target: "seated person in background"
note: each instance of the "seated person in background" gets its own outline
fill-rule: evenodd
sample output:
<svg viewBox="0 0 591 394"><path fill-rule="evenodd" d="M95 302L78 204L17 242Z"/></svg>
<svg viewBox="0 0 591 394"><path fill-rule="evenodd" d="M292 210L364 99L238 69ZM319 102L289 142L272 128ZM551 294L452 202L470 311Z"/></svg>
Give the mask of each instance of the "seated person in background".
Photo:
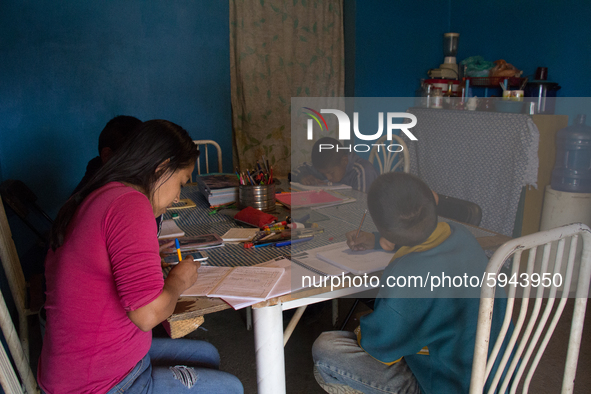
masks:
<svg viewBox="0 0 591 394"><path fill-rule="evenodd" d="M46 257L45 266L47 282L47 325L38 367L37 380L44 393L143 393L147 394L188 393L215 394L244 392L240 381L234 376L219 370L220 356L214 346L204 341L186 339L152 338L152 328L172 314L181 293L197 281L199 264L190 255L174 266L164 280L154 219L179 199L181 187L190 179L199 152L188 133L180 126L164 120L152 120L143 123L85 186L68 200L58 213L50 237L51 248Z"/></svg>
<svg viewBox="0 0 591 394"><path fill-rule="evenodd" d="M99 137L99 155L88 162L85 175L73 192L72 195L81 190L107 161L111 159L115 153L127 138L131 135L132 131L142 124L142 121L132 116L118 115L108 122L102 131ZM160 234L162 220L162 216L156 217L157 229L157 234ZM170 243L164 246L170 246Z"/></svg>
<svg viewBox="0 0 591 394"><path fill-rule="evenodd" d="M479 306L479 289L445 289L442 293L430 292L429 287L421 289L388 286L387 278L416 276L439 275L443 272L447 275L482 275L488 262L486 255L472 234L461 224L437 222L435 196L424 182L411 175L399 171L380 175L370 188L368 195L368 208L374 223L390 249L396 245L398 249L383 273L373 312L361 318L357 332L335 331L322 333L314 343L312 351L315 364L315 376L322 387L329 392L396 393L467 393L469 388ZM491 335L492 339L498 335L506 305L505 298L495 301ZM348 244L353 250L357 247L354 237L348 236ZM369 242L363 248L371 247Z"/></svg>
<svg viewBox="0 0 591 394"><path fill-rule="evenodd" d="M85 175L74 190L72 194L76 193L81 190L103 165L109 160L135 128L143 122L132 116L119 115L110 120L106 125L100 134L98 147L99 155L88 162Z"/></svg>
<svg viewBox="0 0 591 394"><path fill-rule="evenodd" d="M316 142L313 147L311 156L312 164L304 163L294 170L292 174L291 180L306 185L323 185L327 182L344 184L350 186L354 189L366 192L371 184L378 176L377 172L370 162L360 157L354 152L350 152L343 147L339 141L329 137L323 137ZM327 148L329 144L333 148Z"/></svg>

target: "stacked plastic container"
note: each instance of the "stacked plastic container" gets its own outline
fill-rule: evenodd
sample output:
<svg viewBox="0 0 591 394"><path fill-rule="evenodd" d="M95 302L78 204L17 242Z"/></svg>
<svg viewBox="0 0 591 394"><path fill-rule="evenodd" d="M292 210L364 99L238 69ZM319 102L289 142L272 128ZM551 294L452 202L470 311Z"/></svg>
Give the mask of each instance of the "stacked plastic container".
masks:
<svg viewBox="0 0 591 394"><path fill-rule="evenodd" d="M585 115L578 115L573 124L557 132L556 143L556 162L552 173L551 184L546 187L540 227L541 231L572 223L581 222L591 226L591 127L585 124ZM569 247L567 242L564 254L562 267L564 272ZM548 272L553 272L554 262L552 256L548 266ZM581 254L581 242L578 243L577 254ZM551 255L554 256L556 245L552 245ZM575 272L572 279L576 281L579 274ZM541 259L542 252L540 251L536 261Z"/></svg>

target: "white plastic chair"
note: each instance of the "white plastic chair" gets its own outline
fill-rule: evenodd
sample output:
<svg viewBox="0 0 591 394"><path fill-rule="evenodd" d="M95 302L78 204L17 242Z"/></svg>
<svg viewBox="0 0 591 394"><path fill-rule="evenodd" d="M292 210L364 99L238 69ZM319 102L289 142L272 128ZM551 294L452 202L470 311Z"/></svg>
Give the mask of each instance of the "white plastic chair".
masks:
<svg viewBox="0 0 591 394"><path fill-rule="evenodd" d="M376 142L370 153L369 161L372 165L376 158L379 168L379 173L382 174L400 169L406 173L409 173L410 169L410 159L407 147L404 141L398 135L392 135L392 142L387 141L387 135L384 135ZM393 151L388 150L388 146L392 144L397 144L401 146L402 150L398 152L398 147L389 148ZM378 145L383 144L383 147Z"/></svg>
<svg viewBox="0 0 591 394"><path fill-rule="evenodd" d="M561 393L573 393L574 383L591 275L591 230L585 225L577 223L533 234L512 240L501 246L492 257L487 267L481 292L480 305L470 388L470 394L483 393L485 383L497 359L502 360L490 386L488 393L498 392L505 393L508 387L513 394L521 384L522 392L527 393L534 373L561 316L570 293L576 290ZM508 259L512 259L510 275L519 278L532 278L532 274L538 273L548 287L540 286L532 288L532 281L525 287L511 285L507 287L507 308L498 338L490 338L490 334L495 292L493 281L488 278L499 274L503 265ZM513 333L503 354L498 354L510 326L515 297L523 298ZM526 250L529 254L526 266L520 266L521 256ZM583 241L581 259L577 258L577 243ZM488 357L489 341L495 341L494 349ZM535 257L538 249L543 250L541 259ZM567 266L563 268L563 257L568 254ZM506 375L501 382L502 371L509 365ZM532 310L528 311L530 297L534 304ZM558 274L562 276L562 284L558 283ZM570 245L570 249L565 254L565 245ZM542 278L549 277L550 283ZM558 299L558 307L553 306ZM511 360L510 354L516 352ZM546 297L546 306L542 301ZM523 290L521 294L515 292Z"/></svg>
<svg viewBox="0 0 591 394"><path fill-rule="evenodd" d="M209 164L208 149L207 145L211 145L217 149L218 167L218 171L219 173L223 172L222 161L222 152L220 147L218 143L212 140L195 140L193 141L197 146L199 151L201 152L199 157L197 160L197 170L199 175L201 175L201 157L203 157L203 151L205 154L205 173L210 173Z"/></svg>
<svg viewBox="0 0 591 394"><path fill-rule="evenodd" d="M21 380L23 382L22 386L3 346L0 344L0 383L6 393L39 393L34 376L29 364L28 345L28 326L27 317L32 313L25 307L26 289L25 281L6 216L4 207L0 199L0 257L19 316L20 338L16 331L3 297L0 292L0 325L11 355Z"/></svg>

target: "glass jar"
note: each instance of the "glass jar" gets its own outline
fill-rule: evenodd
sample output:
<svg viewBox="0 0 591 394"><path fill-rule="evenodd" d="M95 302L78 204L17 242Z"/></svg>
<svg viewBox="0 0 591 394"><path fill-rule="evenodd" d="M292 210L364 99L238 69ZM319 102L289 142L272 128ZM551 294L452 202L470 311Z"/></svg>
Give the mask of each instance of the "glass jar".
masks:
<svg viewBox="0 0 591 394"><path fill-rule="evenodd" d="M431 101L433 93L433 85L429 84L425 84L423 87L422 107L426 108L430 108L431 106Z"/></svg>
<svg viewBox="0 0 591 394"><path fill-rule="evenodd" d="M431 98L431 108L438 109L444 108L443 107L443 100L442 89L440 88L435 87L433 90L433 94Z"/></svg>

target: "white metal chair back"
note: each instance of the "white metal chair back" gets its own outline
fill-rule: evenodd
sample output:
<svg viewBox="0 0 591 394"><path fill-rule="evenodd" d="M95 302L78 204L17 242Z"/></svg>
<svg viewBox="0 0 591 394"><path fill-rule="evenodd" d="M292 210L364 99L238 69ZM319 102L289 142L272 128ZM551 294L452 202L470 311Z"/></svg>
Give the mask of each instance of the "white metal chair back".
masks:
<svg viewBox="0 0 591 394"><path fill-rule="evenodd" d="M31 394L40 392L37 385L34 375L29 364L28 356L23 349L2 294L0 292L0 322L10 355L16 367L16 372L4 347L0 343L0 383L5 393L24 393ZM20 383L18 376L23 383Z"/></svg>
<svg viewBox="0 0 591 394"><path fill-rule="evenodd" d="M3 205L0 199L0 257L19 316L20 338L17 334L3 296L0 292L0 324L11 355L23 385L20 384L14 369L3 346L0 344L0 383L6 393L39 393L34 376L29 364L28 345L28 327L27 316L30 312L25 306L25 281Z"/></svg>
<svg viewBox="0 0 591 394"><path fill-rule="evenodd" d="M573 389L591 275L591 230L585 225L577 223L511 240L500 247L491 258L486 270L482 287L470 389L470 394L483 393L486 382L496 361L500 363L487 393L515 393L521 383L522 393L527 393L534 373L561 316L570 293L575 290L574 309L562 384L562 393L572 393ZM512 284L507 283L507 307L501 330L497 338L490 338L491 325L495 293L493 278L500 280L504 277L499 274L503 265L508 259L512 259L511 272L503 278L509 281L516 279ZM515 297L523 298L517 320L504 352L498 353L510 327ZM577 243L583 240L581 259L577 258ZM521 265L521 255L528 251L527 266ZM489 342L496 341L489 356ZM535 258L539 248L542 252L542 258ZM528 312L530 297L534 307ZM508 364L507 372L501 381L502 374ZM567 256L566 268L562 259ZM558 306L554 308L555 300L559 300ZM547 302L544 307L542 302L545 297Z"/></svg>
<svg viewBox="0 0 591 394"><path fill-rule="evenodd" d="M197 160L197 170L199 175L201 175L201 160L204 152L205 160L205 173L210 173L209 162L208 146L206 145L211 145L215 147L217 151L218 171L219 173L223 172L222 161L222 154L221 149L218 143L212 140L196 140L192 141L197 145L197 147L200 152L199 158Z"/></svg>
<svg viewBox="0 0 591 394"><path fill-rule="evenodd" d="M398 135L392 135L392 143L388 143L387 139L387 135L383 135L375 144L370 153L369 162L373 165L374 159L378 161L379 173L382 174L395 171L399 169L409 174L410 169L410 159L407 147L404 141Z"/></svg>

